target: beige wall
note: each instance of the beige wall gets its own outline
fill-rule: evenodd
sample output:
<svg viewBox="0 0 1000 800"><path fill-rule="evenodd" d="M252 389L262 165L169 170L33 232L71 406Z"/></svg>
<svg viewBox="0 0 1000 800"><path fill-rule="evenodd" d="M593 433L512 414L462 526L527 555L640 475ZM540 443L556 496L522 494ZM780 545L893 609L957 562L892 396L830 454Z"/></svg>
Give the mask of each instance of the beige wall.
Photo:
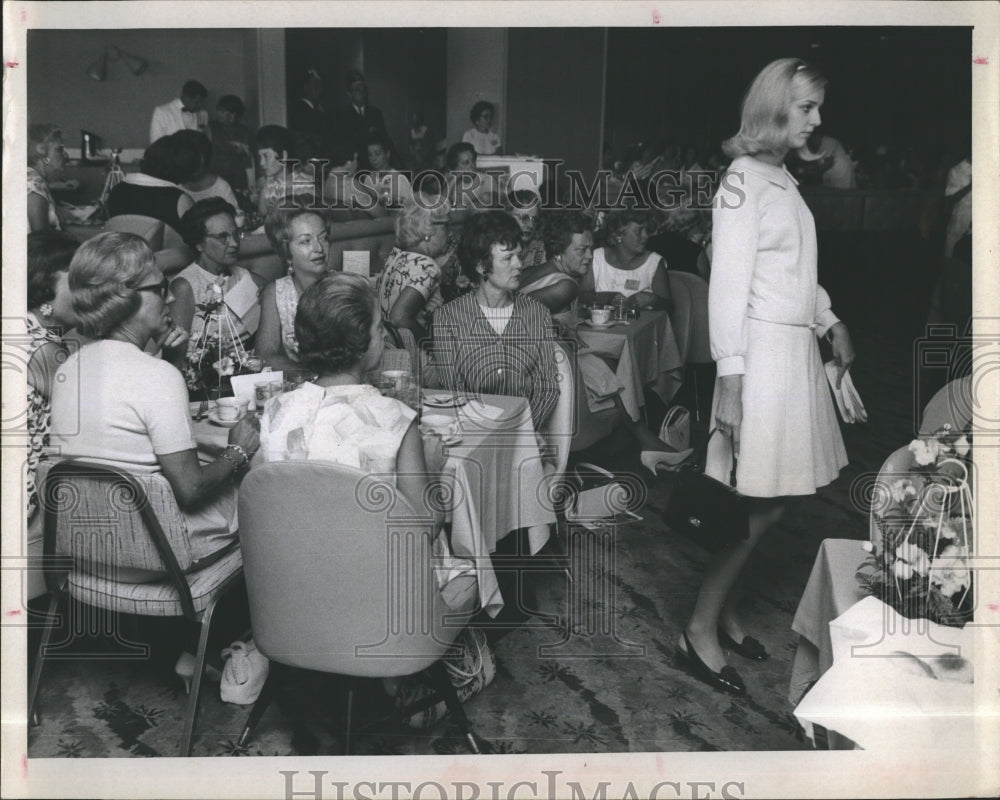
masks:
<svg viewBox="0 0 1000 800"><path fill-rule="evenodd" d="M497 109L493 127L506 145L505 110L507 64L507 30L503 28L481 28L477 29L449 28L447 38L447 114L446 123L448 144L461 141L464 132L472 127L469 114L475 102L484 100L494 103Z"/></svg>
<svg viewBox="0 0 1000 800"><path fill-rule="evenodd" d="M29 30L27 54L27 101L29 122L51 122L62 126L68 147L78 147L81 127L100 135L106 148L144 149L148 143L149 124L153 108L178 96L183 82L194 77L208 88L210 114L219 96L232 93L244 99L248 106L247 123L256 125L258 93L251 76L257 73L252 52L256 32L238 29L137 30ZM99 83L86 75L87 69L110 44L148 60L149 70L136 77L121 61L109 62L107 80Z"/></svg>

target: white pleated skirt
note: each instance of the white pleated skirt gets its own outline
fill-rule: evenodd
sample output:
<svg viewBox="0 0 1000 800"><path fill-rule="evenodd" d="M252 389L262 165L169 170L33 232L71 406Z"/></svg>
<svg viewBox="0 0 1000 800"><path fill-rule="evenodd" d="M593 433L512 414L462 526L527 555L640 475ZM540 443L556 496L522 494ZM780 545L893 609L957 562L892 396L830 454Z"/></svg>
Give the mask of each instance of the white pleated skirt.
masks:
<svg viewBox="0 0 1000 800"><path fill-rule="evenodd" d="M772 497L813 494L816 489L833 481L848 461L815 333L808 328L747 319L747 349L742 388L743 415L736 487L742 494L755 497ZM730 439L717 434L709 441L705 474L729 484L732 452ZM722 383L717 379L713 401L711 427L715 428L715 415Z"/></svg>

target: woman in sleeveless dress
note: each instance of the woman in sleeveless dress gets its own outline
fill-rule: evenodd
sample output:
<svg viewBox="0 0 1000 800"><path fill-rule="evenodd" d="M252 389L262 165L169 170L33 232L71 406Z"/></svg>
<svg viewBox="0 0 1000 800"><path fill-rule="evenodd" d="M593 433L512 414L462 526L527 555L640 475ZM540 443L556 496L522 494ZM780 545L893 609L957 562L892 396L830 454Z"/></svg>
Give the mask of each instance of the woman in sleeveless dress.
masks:
<svg viewBox="0 0 1000 800"><path fill-rule="evenodd" d="M743 102L741 130L722 147L734 161L723 178L713 206L714 251L709 296L710 347L718 369L712 415L719 433L710 439L705 473L727 484L734 454L737 458L736 488L750 499L749 539L716 555L708 566L692 615L678 642L678 652L701 680L736 695L747 692L741 676L726 662L723 647L756 662L768 658L765 648L742 627L735 588L746 561L764 533L780 519L787 496L808 495L835 479L847 461L816 338L826 336L831 342L840 380L855 358L847 327L831 312L829 295L817 284L817 253L814 220L783 163L787 152L802 146L819 121L826 79L799 59L781 59L766 66L753 82Z"/></svg>
<svg viewBox="0 0 1000 800"><path fill-rule="evenodd" d="M592 268L582 279L580 289L581 298L584 303L613 304L620 298L624 298L629 307L633 307L673 311L673 300L667 275L667 265L660 255L648 250L647 215L645 211L628 209L609 212L603 226L607 244L594 250Z"/></svg>
<svg viewBox="0 0 1000 800"><path fill-rule="evenodd" d="M328 271L329 244L326 220L318 211L300 208L284 209L278 206L269 213L265 225L265 232L274 249L288 264L288 274L264 288L261 294L261 317L256 342L256 350L266 365L278 370L295 367L298 362L299 352L295 332L295 316L300 295Z"/></svg>

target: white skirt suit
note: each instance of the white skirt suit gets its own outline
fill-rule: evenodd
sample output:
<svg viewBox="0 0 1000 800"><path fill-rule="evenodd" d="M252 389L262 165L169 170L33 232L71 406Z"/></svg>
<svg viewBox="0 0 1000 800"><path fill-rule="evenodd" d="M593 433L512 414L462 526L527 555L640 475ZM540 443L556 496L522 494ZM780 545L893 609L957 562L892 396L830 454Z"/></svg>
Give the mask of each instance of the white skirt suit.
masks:
<svg viewBox="0 0 1000 800"><path fill-rule="evenodd" d="M848 461L817 342L838 319L831 310L829 294L817 284L817 245L813 217L797 189L797 183L784 167L774 166L745 155L735 159L723 179L713 205L713 252L709 296L710 343L718 377L741 374L743 413L736 488L746 496L767 497L811 494L836 478ZM717 434L710 439L705 473L728 484L732 452L730 439ZM712 414L714 420L720 397L721 381L717 379Z"/></svg>

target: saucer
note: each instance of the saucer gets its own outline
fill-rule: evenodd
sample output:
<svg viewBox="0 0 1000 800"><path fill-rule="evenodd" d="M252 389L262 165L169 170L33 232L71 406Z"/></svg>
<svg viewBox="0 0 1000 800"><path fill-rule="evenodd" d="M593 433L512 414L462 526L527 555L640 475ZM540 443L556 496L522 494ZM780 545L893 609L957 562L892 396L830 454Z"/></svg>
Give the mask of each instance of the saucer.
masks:
<svg viewBox="0 0 1000 800"><path fill-rule="evenodd" d="M215 409L212 409L208 414L208 419L211 423L224 428L232 428L239 422L241 418L233 420L223 420L219 418Z"/></svg>
<svg viewBox="0 0 1000 800"><path fill-rule="evenodd" d="M464 440L461 434L450 434L450 435L442 437L442 443L447 446L453 446L459 444Z"/></svg>
<svg viewBox="0 0 1000 800"><path fill-rule="evenodd" d="M468 402L467 398L459 395L426 395L423 400L423 405L433 408L456 408L466 405Z"/></svg>
<svg viewBox="0 0 1000 800"><path fill-rule="evenodd" d="M610 320L604 323L597 323L590 320L584 320L580 323L587 325L591 327L600 329L607 328L611 327L618 324L623 324L622 322L615 320Z"/></svg>

